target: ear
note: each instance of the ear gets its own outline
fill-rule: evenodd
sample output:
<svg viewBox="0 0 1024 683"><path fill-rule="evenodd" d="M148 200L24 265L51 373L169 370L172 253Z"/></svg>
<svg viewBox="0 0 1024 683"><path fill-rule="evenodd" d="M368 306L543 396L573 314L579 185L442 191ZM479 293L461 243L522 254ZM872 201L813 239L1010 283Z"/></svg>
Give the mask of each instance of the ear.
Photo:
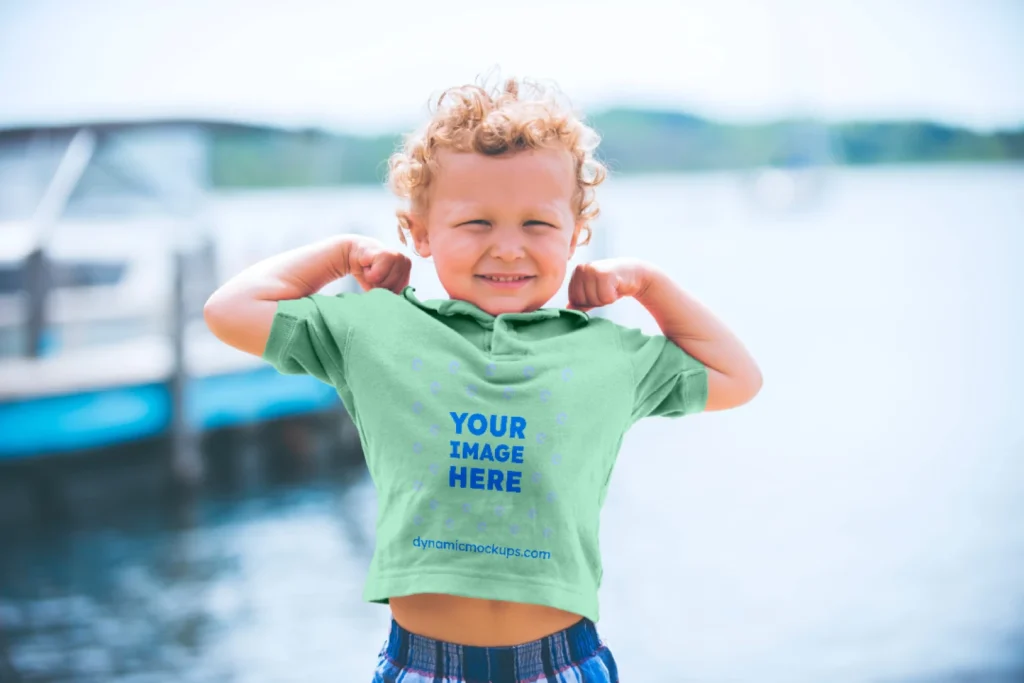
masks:
<svg viewBox="0 0 1024 683"><path fill-rule="evenodd" d="M581 231L585 223L581 221L576 223L570 244L568 260L572 259L575 253Z"/></svg>
<svg viewBox="0 0 1024 683"><path fill-rule="evenodd" d="M428 258L431 254L429 243L429 237L423 217L419 214L410 212L407 217L409 233L413 241L413 246L416 253L423 258Z"/></svg>

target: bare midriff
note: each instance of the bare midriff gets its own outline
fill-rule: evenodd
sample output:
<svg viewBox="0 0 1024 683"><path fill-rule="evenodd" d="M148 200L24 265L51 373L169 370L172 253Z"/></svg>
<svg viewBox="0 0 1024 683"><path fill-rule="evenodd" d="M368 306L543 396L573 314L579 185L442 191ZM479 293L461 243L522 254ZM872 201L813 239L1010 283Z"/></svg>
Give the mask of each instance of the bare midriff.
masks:
<svg viewBox="0 0 1024 683"><path fill-rule="evenodd" d="M412 633L439 640L466 645L488 647L516 645L536 640L565 629L582 619L581 615L542 605L462 597L445 594L424 593L388 599L393 617L398 624Z"/></svg>

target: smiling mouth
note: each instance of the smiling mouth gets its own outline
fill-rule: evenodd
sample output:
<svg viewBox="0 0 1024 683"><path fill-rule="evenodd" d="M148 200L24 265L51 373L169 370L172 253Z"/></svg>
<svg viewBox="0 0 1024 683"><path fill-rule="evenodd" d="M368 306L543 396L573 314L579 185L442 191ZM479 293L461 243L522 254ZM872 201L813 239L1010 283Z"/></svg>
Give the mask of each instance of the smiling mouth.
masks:
<svg viewBox="0 0 1024 683"><path fill-rule="evenodd" d="M491 282L504 283L508 283L521 282L532 279L535 276L502 276L480 275L476 275L475 277Z"/></svg>

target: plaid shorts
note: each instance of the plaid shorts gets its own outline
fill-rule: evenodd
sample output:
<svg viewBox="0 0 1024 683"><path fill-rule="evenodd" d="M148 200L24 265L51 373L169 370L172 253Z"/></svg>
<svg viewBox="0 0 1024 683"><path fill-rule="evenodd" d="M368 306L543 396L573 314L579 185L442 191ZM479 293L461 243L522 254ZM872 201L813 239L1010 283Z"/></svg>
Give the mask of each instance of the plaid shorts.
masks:
<svg viewBox="0 0 1024 683"><path fill-rule="evenodd" d="M463 645L433 639L409 632L392 619L389 636L380 653L373 683L619 683L617 667L609 648L599 638L595 624L586 617L561 631L530 642L512 646L487 647Z"/></svg>

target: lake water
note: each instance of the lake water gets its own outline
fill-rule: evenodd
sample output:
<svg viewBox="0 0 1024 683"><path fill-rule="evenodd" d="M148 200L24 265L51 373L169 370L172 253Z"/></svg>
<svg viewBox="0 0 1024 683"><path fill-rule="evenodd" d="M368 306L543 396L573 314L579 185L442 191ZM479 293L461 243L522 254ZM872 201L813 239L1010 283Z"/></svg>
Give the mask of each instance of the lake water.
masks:
<svg viewBox="0 0 1024 683"><path fill-rule="evenodd" d="M1019 167L846 170L830 175L818 206L790 213L754 204L733 175L620 178L602 188L604 242L579 254L584 261L606 254L637 256L659 264L733 328L758 360L766 383L754 402L732 411L642 422L627 435L602 517L601 540L605 566L600 631L617 658L624 681L733 683L1004 682L1024 680L1024 208L1024 170ZM359 596L372 549L376 497L363 469L340 480L309 482L239 499L202 499L183 518L158 510L135 512L119 522L14 534L0 540L0 653L6 653L10 681L369 681L390 618L387 607L362 603ZM226 196L213 208L236 258L245 259L295 239L353 227L393 237L392 199L376 189ZM654 331L653 322L635 302L625 300L605 311L614 320ZM428 263L417 262L413 283L424 297L441 295Z"/></svg>

